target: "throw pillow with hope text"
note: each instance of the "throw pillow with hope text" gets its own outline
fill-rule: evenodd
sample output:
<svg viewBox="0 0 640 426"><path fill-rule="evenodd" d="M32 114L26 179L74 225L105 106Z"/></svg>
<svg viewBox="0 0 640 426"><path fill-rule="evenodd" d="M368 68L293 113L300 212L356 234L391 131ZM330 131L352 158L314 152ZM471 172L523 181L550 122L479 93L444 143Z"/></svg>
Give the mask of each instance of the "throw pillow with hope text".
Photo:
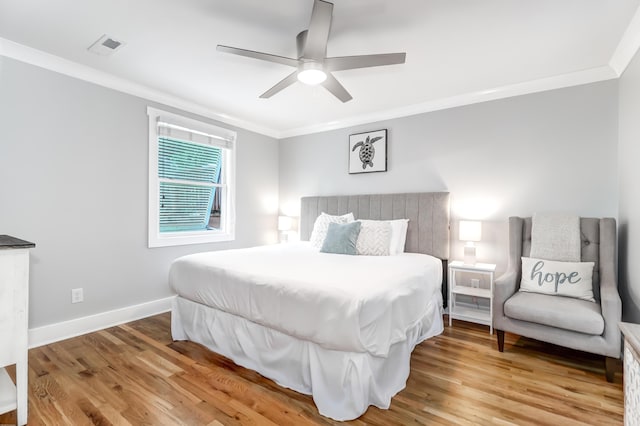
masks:
<svg viewBox="0 0 640 426"><path fill-rule="evenodd" d="M520 291L530 292L571 297L595 302L592 285L592 281L594 262L560 262L541 259L522 257L522 275Z"/></svg>

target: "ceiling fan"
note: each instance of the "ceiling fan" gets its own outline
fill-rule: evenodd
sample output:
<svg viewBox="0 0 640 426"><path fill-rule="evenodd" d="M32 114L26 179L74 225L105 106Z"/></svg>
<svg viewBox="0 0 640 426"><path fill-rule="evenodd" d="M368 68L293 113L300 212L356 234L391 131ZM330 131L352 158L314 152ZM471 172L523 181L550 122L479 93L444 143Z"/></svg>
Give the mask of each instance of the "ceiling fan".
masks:
<svg viewBox="0 0 640 426"><path fill-rule="evenodd" d="M216 46L218 51L287 65L298 68L259 97L262 98L269 98L297 81L312 85L320 84L344 103L353 98L349 93L330 72L405 63L406 53L397 53L336 57L326 58L327 43L332 19L333 3L321 0L314 0L309 29L299 33L296 38L298 55L298 59L291 58L260 52L221 45Z"/></svg>

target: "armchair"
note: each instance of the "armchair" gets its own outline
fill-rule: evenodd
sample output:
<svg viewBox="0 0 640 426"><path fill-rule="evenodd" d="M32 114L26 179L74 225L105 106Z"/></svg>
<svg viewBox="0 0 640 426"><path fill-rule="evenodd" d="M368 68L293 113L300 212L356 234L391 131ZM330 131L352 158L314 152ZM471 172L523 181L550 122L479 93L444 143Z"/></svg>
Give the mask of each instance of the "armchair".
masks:
<svg viewBox="0 0 640 426"><path fill-rule="evenodd" d="M615 360L621 357L621 334L617 325L621 321L622 305L617 286L616 249L616 226L615 219L580 218L581 244L581 262L595 262L593 277L593 287L596 303L577 299L543 294L518 292L522 273L521 256L529 256L531 245L532 222L531 218L510 217L509 222L509 262L507 271L495 282L493 314L493 323L497 333L499 352L504 352L504 331L570 348L606 356L606 381L613 381Z"/></svg>

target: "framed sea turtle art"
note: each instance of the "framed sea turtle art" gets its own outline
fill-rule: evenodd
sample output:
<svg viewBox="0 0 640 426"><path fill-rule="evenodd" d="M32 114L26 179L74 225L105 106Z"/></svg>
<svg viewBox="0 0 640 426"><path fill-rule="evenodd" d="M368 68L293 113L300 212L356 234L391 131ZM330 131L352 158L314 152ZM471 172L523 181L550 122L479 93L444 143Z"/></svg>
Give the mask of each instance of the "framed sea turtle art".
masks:
<svg viewBox="0 0 640 426"><path fill-rule="evenodd" d="M349 135L349 174L376 172L383 172L387 170L387 129Z"/></svg>

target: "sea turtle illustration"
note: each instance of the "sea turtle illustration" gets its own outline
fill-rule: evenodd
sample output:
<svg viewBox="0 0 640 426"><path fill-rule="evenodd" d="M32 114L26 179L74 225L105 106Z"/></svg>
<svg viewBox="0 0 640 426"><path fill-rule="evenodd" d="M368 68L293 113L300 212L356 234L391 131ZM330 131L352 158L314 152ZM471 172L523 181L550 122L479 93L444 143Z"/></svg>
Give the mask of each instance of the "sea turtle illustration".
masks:
<svg viewBox="0 0 640 426"><path fill-rule="evenodd" d="M360 160L362 163L362 168L366 169L367 164L368 165L373 168L373 163L372 161L375 155L375 149L372 144L383 138L381 136L372 138L370 140L370 136L368 136L364 142L361 141L355 144L352 149L352 152L356 150L356 148L360 147L359 156Z"/></svg>

